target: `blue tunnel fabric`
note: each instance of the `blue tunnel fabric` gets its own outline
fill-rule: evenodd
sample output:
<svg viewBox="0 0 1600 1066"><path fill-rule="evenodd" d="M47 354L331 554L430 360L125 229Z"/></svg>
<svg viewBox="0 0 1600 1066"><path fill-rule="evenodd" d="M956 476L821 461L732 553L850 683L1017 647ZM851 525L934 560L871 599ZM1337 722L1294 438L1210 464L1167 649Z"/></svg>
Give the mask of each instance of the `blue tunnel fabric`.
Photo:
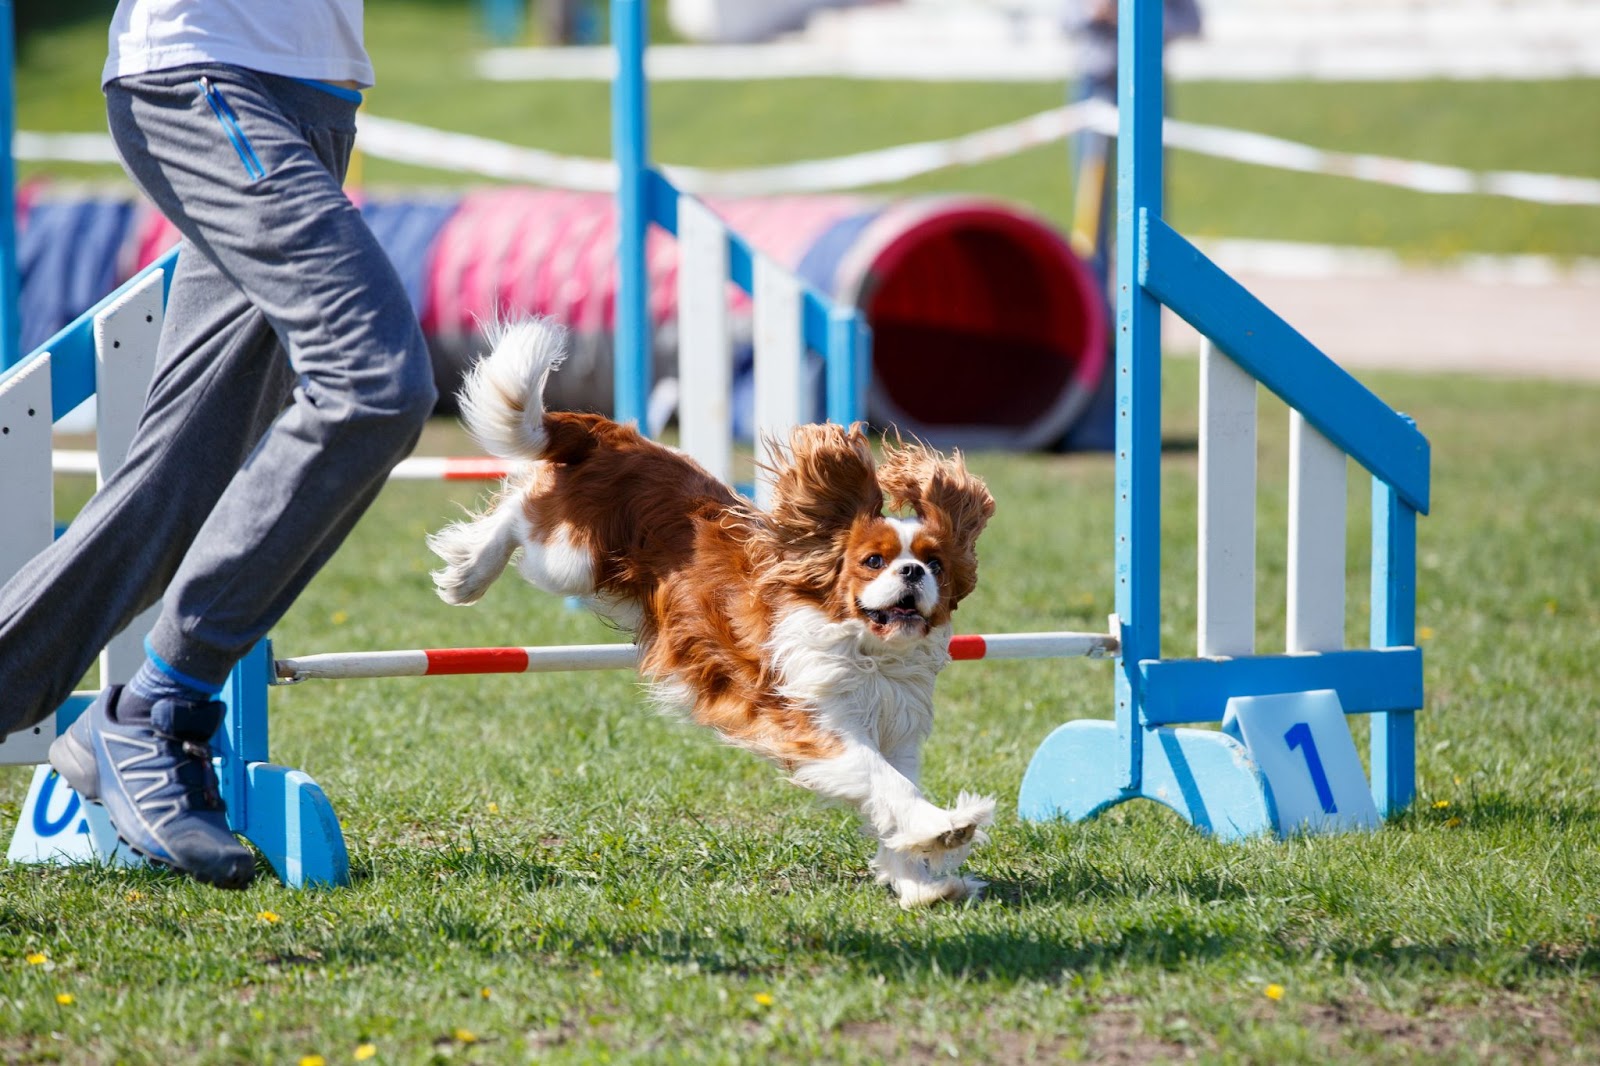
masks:
<svg viewBox="0 0 1600 1066"><path fill-rule="evenodd" d="M135 212L134 204L125 198L106 197L85 199L41 200L32 204L18 233L19 300L21 351L31 352L116 287L119 255L130 230Z"/></svg>
<svg viewBox="0 0 1600 1066"><path fill-rule="evenodd" d="M420 318L423 314L428 281L433 265L432 251L439 233L459 207L459 197L427 199L368 200L360 205L362 216L397 270L414 310Z"/></svg>

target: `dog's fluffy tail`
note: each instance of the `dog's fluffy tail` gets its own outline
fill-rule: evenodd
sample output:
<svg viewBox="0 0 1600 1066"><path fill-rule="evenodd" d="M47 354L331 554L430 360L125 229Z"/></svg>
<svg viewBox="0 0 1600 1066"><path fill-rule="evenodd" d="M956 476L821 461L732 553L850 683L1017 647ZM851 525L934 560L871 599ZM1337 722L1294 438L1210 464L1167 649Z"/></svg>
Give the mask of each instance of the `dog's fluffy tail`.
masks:
<svg viewBox="0 0 1600 1066"><path fill-rule="evenodd" d="M507 460L530 460L542 458L549 443L542 395L549 375L566 357L567 332L551 319L535 317L497 325L490 330L492 352L476 364L468 374L458 397L462 421L475 441L488 453Z"/></svg>
<svg viewBox="0 0 1600 1066"><path fill-rule="evenodd" d="M493 350L469 371L458 397L462 420L473 439L488 453L507 460L536 460L542 458L550 442L542 396L549 374L560 366L566 354L566 330L547 318L529 318L495 325L488 331ZM454 523L428 537L428 547L447 564L431 574L440 598L453 605L475 604L503 571L520 544L520 494L510 491L487 512Z"/></svg>

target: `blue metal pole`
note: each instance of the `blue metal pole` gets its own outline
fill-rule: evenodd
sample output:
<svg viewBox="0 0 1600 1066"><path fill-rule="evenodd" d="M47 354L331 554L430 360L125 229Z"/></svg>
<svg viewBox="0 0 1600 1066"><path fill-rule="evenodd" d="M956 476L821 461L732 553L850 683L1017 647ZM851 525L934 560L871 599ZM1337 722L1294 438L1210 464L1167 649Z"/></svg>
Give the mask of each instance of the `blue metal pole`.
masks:
<svg viewBox="0 0 1600 1066"><path fill-rule="evenodd" d="M1403 500L1392 486L1373 478L1371 529L1372 542L1370 644L1374 647L1415 646L1416 573L1416 511ZM1414 711L1377 713L1370 716L1371 792L1379 813L1387 817L1408 808L1415 795L1415 720Z"/></svg>
<svg viewBox="0 0 1600 1066"><path fill-rule="evenodd" d="M1115 718L1118 736L1129 756L1120 781L1124 790L1138 790L1142 780L1144 729L1140 716L1142 686L1139 661L1159 658L1161 371L1159 303L1138 284L1144 217L1159 218L1162 211L1162 0L1119 0L1118 49L1118 103L1119 107L1116 272L1117 299L1116 398L1115 604L1122 628L1122 645L1115 690Z"/></svg>
<svg viewBox="0 0 1600 1066"><path fill-rule="evenodd" d="M826 401L826 416L828 420L846 426L865 418L865 385L870 346L870 332L861 313L853 308L830 303L828 347L824 366Z"/></svg>
<svg viewBox="0 0 1600 1066"><path fill-rule="evenodd" d="M20 360L20 326L18 304L19 289L15 223L15 178L12 151L15 124L14 101L14 70L15 62L13 0L0 0L0 89L0 371L10 367Z"/></svg>
<svg viewBox="0 0 1600 1066"><path fill-rule="evenodd" d="M646 25L644 4L639 0L613 0L611 29L618 66L612 90L612 128L613 154L618 174L618 279L614 334L614 417L621 423L631 421L644 430L651 374L651 340L647 298L646 235L650 219L647 204L649 158L647 85L644 73Z"/></svg>

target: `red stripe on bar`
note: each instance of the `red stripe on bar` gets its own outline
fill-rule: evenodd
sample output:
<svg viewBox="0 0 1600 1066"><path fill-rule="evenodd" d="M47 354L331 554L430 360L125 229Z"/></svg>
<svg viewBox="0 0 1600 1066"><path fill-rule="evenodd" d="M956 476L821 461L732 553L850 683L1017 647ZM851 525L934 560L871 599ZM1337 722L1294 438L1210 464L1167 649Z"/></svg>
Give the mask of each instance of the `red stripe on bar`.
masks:
<svg viewBox="0 0 1600 1066"><path fill-rule="evenodd" d="M525 648L507 648L450 649L430 650L425 651L428 660L427 676L443 675L506 673L525 673L529 664L529 658Z"/></svg>
<svg viewBox="0 0 1600 1066"><path fill-rule="evenodd" d="M979 635L959 635L951 637L949 649L952 660L979 660L985 657L987 650L985 639Z"/></svg>
<svg viewBox="0 0 1600 1066"><path fill-rule="evenodd" d="M445 461L443 480L486 480L504 477L509 473L509 465L503 461L495 459L467 457L469 458L450 458Z"/></svg>

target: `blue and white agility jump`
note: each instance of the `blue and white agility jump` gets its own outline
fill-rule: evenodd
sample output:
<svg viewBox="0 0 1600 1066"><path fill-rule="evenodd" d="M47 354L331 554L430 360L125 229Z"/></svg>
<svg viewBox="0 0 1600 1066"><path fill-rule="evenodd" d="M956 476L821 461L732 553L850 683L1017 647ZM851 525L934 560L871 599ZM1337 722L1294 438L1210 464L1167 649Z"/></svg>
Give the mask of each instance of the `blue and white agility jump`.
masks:
<svg viewBox="0 0 1600 1066"><path fill-rule="evenodd" d="M1301 826L1279 809L1284 782L1238 732L1178 727L1223 720L1232 709L1297 750L1325 813L1336 795L1312 743L1308 707L1372 715L1370 796L1378 813L1401 811L1414 793L1413 713L1423 705L1421 652L1414 646L1415 518L1430 503L1427 439L1187 243L1161 219L1161 4L1147 0L1121 0L1119 247L1117 334L1116 613L1111 633L964 636L958 658L1116 657L1114 719L1069 722L1044 740L1021 782L1018 814L1025 819L1086 818L1129 798L1153 799L1224 839ZM859 419L869 339L859 317L767 260L649 165L642 0L618 0L611 11L620 67L612 102L621 227L615 415L643 423L650 388L643 237L651 222L675 233L683 244L680 420L685 448L724 479L732 476L725 287L730 279L755 297L758 430L781 433L804 416L805 351L822 356L829 419ZM347 884L349 872L342 831L325 794L307 775L268 761L268 687L311 677L362 677L627 667L634 661L631 646L355 653L277 660L265 641L237 667L222 695L230 710L214 745L231 822L293 887ZM16 570L53 537L51 425L92 394L99 397L101 471L121 461L148 381L172 262L171 256L136 277L26 359L0 371L0 474L9 498L0 515L0 578ZM1199 649L1195 658L1163 658L1160 647L1160 305L1171 307L1216 344L1202 366ZM1288 647L1284 655L1257 655L1254 646L1255 383L1265 385L1293 408ZM114 839L102 818L77 819L73 797L41 765L10 852L13 861L114 859ZM1346 455L1373 474L1371 648L1343 649ZM0 742L0 763L35 763L92 696L78 693L38 729ZM102 681L124 681L138 663L139 620L102 657Z"/></svg>
<svg viewBox="0 0 1600 1066"><path fill-rule="evenodd" d="M1120 0L1116 358L1116 617L1121 649L1116 671L1114 720L1069 722L1050 735L1035 754L1022 782L1018 813L1024 818L1085 818L1128 799L1148 798L1170 806L1196 826L1226 838L1295 827L1281 819L1270 784L1248 748L1226 732L1175 727L1224 720L1232 700L1333 691L1343 711L1371 714L1371 795L1376 811L1387 816L1409 805L1415 790L1414 712L1423 706L1422 657L1415 645L1415 517L1429 508L1430 454L1427 439L1185 240L1162 219L1162 6L1159 0ZM1160 644L1161 305L1174 310L1223 354L1207 351L1202 365L1198 657L1164 658ZM1260 382L1292 408L1287 655L1256 655L1254 645L1255 383ZM1344 650L1346 455L1373 474L1370 649ZM1320 772L1314 748L1305 748L1307 772Z"/></svg>

